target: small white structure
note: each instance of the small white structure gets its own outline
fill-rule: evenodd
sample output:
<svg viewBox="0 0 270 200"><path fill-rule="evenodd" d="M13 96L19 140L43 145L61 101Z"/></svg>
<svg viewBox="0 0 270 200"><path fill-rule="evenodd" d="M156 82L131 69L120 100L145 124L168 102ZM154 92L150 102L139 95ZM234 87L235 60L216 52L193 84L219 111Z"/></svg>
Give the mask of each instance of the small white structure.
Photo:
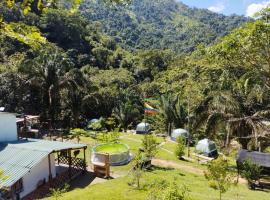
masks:
<svg viewBox="0 0 270 200"><path fill-rule="evenodd" d="M205 156L210 157L216 157L218 156L218 152L216 147L215 142L208 139L202 139L204 140L200 140L196 146L195 149L197 153L202 154Z"/></svg>
<svg viewBox="0 0 270 200"><path fill-rule="evenodd" d="M63 183L68 180L63 179L63 173L69 173L69 176L64 176L70 179L73 174L72 169L76 173L85 169L85 158L83 159L72 157L71 150L79 151L77 149L83 149L85 154L86 145L80 144L65 143L61 142L32 139L27 139L19 140L17 135L16 118L15 114L0 112L0 170L3 171L5 178L2 182L0 180L1 189L3 189L0 194L0 198L9 199L22 198L30 194L42 186L49 184L59 177ZM36 196L32 196L28 199L40 199ZM58 160L58 164L62 163L62 166L56 164L56 155Z"/></svg>
<svg viewBox="0 0 270 200"><path fill-rule="evenodd" d="M17 132L16 119L16 115L11 113L1 112L0 113L0 142L10 142L15 141L18 139Z"/></svg>
<svg viewBox="0 0 270 200"><path fill-rule="evenodd" d="M151 128L150 124L145 122L142 122L138 124L136 128L136 133L139 134L145 134L150 132Z"/></svg>
<svg viewBox="0 0 270 200"><path fill-rule="evenodd" d="M178 137L182 137L187 141L189 137L189 132L187 130L179 128L180 129L174 129L171 135L171 140L176 141Z"/></svg>

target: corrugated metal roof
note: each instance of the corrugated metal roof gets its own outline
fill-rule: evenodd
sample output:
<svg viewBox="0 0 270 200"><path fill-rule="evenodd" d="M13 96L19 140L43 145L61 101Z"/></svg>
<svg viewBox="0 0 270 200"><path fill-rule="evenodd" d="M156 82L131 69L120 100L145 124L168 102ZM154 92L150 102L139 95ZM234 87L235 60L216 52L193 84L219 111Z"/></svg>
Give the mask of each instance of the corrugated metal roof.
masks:
<svg viewBox="0 0 270 200"><path fill-rule="evenodd" d="M62 150L87 147L85 146L87 145L79 144L65 143L61 142L41 140L29 139L27 140L20 140L15 142L5 143L0 143L0 169L4 171L4 175L8 178L1 184L3 187L10 187L25 175L36 165L52 152Z"/></svg>
<svg viewBox="0 0 270 200"><path fill-rule="evenodd" d="M82 144L78 144L62 142L54 141L43 140L33 139L28 139L26 140L21 140L13 142L10 142L9 145L18 148L33 150L45 151L50 153L54 151L56 151L68 149L81 148L86 147L86 145Z"/></svg>

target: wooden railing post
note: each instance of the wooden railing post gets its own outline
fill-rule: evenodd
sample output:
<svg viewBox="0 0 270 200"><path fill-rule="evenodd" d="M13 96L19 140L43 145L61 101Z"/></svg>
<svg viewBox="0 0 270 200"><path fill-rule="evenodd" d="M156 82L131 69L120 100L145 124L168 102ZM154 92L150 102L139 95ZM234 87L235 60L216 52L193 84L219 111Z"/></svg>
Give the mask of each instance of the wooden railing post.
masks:
<svg viewBox="0 0 270 200"><path fill-rule="evenodd" d="M49 178L48 176L49 184L51 184L52 177L51 166L51 160L50 155L52 154L49 154L48 157L49 173Z"/></svg>
<svg viewBox="0 0 270 200"><path fill-rule="evenodd" d="M72 176L71 171L72 162L71 155L71 151L69 148L68 153L68 158L69 172L69 178L71 181Z"/></svg>
<svg viewBox="0 0 270 200"><path fill-rule="evenodd" d="M86 159L86 152L85 152L87 147L84 147L84 158L83 162L85 163L83 163L84 167L83 165L84 169L84 174L86 171L86 166L87 168Z"/></svg>

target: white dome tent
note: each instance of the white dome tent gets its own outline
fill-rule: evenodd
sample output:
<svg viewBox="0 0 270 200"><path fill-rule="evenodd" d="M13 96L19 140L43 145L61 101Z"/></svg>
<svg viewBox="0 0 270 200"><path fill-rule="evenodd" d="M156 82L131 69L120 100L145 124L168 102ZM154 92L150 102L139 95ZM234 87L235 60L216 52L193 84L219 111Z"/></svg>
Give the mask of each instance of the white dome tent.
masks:
<svg viewBox="0 0 270 200"><path fill-rule="evenodd" d="M178 137L182 137L187 141L189 137L189 132L187 130L179 128L180 129L174 129L171 135L171 140L176 141Z"/></svg>
<svg viewBox="0 0 270 200"><path fill-rule="evenodd" d="M215 142L208 139L204 139L199 141L195 148L196 152L203 154L204 156L211 157L216 157L218 156L218 152L216 147Z"/></svg>
<svg viewBox="0 0 270 200"><path fill-rule="evenodd" d="M136 133L139 134L145 134L149 133L151 128L150 124L145 122L142 122L138 124L136 128Z"/></svg>

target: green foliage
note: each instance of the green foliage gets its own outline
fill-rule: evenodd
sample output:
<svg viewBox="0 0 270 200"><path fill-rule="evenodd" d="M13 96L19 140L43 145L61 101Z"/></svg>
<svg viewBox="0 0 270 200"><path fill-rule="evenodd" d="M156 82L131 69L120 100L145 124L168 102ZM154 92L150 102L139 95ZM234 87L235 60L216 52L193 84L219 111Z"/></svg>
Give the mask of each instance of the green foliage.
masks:
<svg viewBox="0 0 270 200"><path fill-rule="evenodd" d="M177 145L175 151L175 155L179 158L180 158L185 155L186 146L186 142L185 138L184 138L180 136L176 138Z"/></svg>
<svg viewBox="0 0 270 200"><path fill-rule="evenodd" d="M5 181L8 177L4 175L4 170L3 172L0 168L0 192L1 190L1 186Z"/></svg>
<svg viewBox="0 0 270 200"><path fill-rule="evenodd" d="M87 127L87 128L91 129L95 131L103 131L105 128L105 119L101 117L100 119L94 122L89 123Z"/></svg>
<svg viewBox="0 0 270 200"><path fill-rule="evenodd" d="M85 129L76 128L74 129L72 129L70 130L71 138L76 138L78 143L80 142L80 136L86 136L87 135L87 131L83 130Z"/></svg>
<svg viewBox="0 0 270 200"><path fill-rule="evenodd" d="M217 38L225 35L231 30L246 21L246 18L233 15L228 17L205 10L188 7L182 3L171 0L160 0L156 1L150 0L132 0L131 5L129 6L116 7L116 9L112 9L102 2L105 0L96 0L98 1L88 0L83 2L80 8L83 15L90 21L99 21L103 26L106 33L112 36L126 49L136 50L141 49L170 49L178 53L189 52L193 51L199 43L209 44Z"/></svg>
<svg viewBox="0 0 270 200"><path fill-rule="evenodd" d="M23 23L10 23L8 24L4 22L0 22L1 24L0 34L2 34L8 37L15 39L19 42L21 42L29 46L34 49L38 49L43 45L46 43L46 38L42 37L40 32L37 28L33 26L29 26Z"/></svg>
<svg viewBox="0 0 270 200"><path fill-rule="evenodd" d="M65 193L69 190L70 186L67 184L65 184L63 188L54 188L50 189L51 194L54 199L56 200L60 199L63 195Z"/></svg>
<svg viewBox="0 0 270 200"><path fill-rule="evenodd" d="M222 156L219 156L219 158L210 162L207 167L207 172L205 172L205 177L209 182L209 186L215 190L218 190L219 192L219 199L221 200L222 198L222 194L228 191L229 187L233 184L233 178L234 178L231 171L230 171L228 162L226 158Z"/></svg>
<svg viewBox="0 0 270 200"><path fill-rule="evenodd" d="M133 124L137 122L140 117L142 108L140 98L136 93L138 91L130 90L122 90L116 100L115 105L113 109L113 114L118 121L121 127L126 131L129 125L133 123Z"/></svg>
<svg viewBox="0 0 270 200"><path fill-rule="evenodd" d="M154 135L152 134L145 134L142 140L142 149L144 153L146 158L150 158L150 159L154 157L157 153L158 149L158 144L156 139Z"/></svg>
<svg viewBox="0 0 270 200"><path fill-rule="evenodd" d="M165 92L167 93L161 95L160 98L160 113L163 115L165 123L164 123L166 131L167 129L168 135L170 135L172 130L172 125L173 123L175 127L184 127L187 117L187 112L185 107L184 106L183 101L181 98L180 94L174 95L173 92Z"/></svg>
<svg viewBox="0 0 270 200"><path fill-rule="evenodd" d="M175 180L170 183L167 181L163 179L164 180L156 180L151 184L149 185L150 191L148 195L146 196L145 200L191 200L189 193L190 191L188 187L184 185L180 187L177 183L177 181Z"/></svg>
<svg viewBox="0 0 270 200"><path fill-rule="evenodd" d="M132 162L133 164L131 171L131 180L128 184L132 186L135 186L136 189L141 189L141 180L143 176L143 170L144 170L142 166L145 160L145 158L141 152L139 151L134 157Z"/></svg>
<svg viewBox="0 0 270 200"><path fill-rule="evenodd" d="M249 160L244 160L242 164L241 165L241 176L248 180L249 183L253 181L256 181L260 179L262 169L261 168L261 167Z"/></svg>
<svg viewBox="0 0 270 200"><path fill-rule="evenodd" d="M119 142L120 136L119 130L117 129L114 130L109 132L103 132L100 134L98 134L97 138L100 142L105 143L114 143Z"/></svg>

